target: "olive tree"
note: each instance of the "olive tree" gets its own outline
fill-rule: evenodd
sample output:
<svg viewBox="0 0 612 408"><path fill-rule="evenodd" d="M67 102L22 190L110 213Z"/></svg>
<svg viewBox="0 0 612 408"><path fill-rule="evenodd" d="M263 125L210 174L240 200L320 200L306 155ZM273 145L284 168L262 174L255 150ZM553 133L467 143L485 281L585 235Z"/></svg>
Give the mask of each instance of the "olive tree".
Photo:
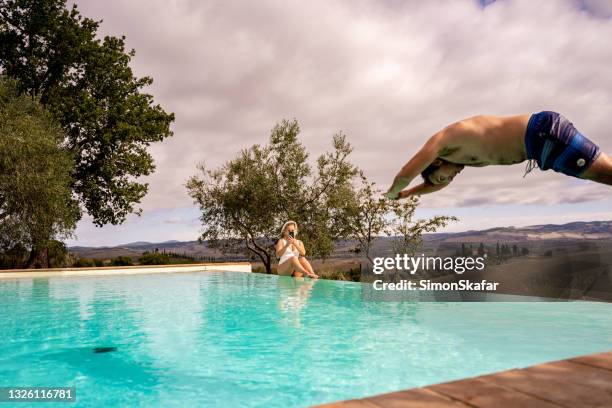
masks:
<svg viewBox="0 0 612 408"><path fill-rule="evenodd" d="M70 186L72 169L74 165L72 155L64 148L65 134L40 104L23 95L19 95L14 83L0 76L0 251L7 253L19 253L24 250L30 251L26 266L47 266L49 255L46 250L54 239L70 236L80 215L77 201L73 198Z"/></svg>
<svg viewBox="0 0 612 408"><path fill-rule="evenodd" d="M457 221L457 217L447 216L438 216L428 219L414 219L415 212L419 204L419 199L413 196L403 200L390 200L383 195L381 190L376 187L375 183L371 182L361 172L360 177L360 185L357 189L356 202L352 203L352 208L349 226L349 237L357 242L357 249L366 263L366 269L369 270L373 264L372 253L372 245L383 237L391 242L390 246L391 252L399 254L408 254L412 255L421 244L423 234L433 232L453 221Z"/></svg>
<svg viewBox="0 0 612 408"><path fill-rule="evenodd" d="M308 154L298 138L300 130L297 121L283 120L272 129L268 144L262 146L257 144L241 151L236 157L217 169L207 169L203 163L198 168L199 172L188 180L186 186L195 203L200 206L203 229L200 239L225 252L240 252L254 256L262 262L269 274L275 256L274 245L279 237L281 225L290 218L298 223L300 236L312 256L325 258L332 252L334 240L347 234L347 218L351 210L350 203L355 199L351 182L358 170L347 160L352 149L343 134L335 134L332 139L333 150L318 157L314 168L308 162Z"/></svg>

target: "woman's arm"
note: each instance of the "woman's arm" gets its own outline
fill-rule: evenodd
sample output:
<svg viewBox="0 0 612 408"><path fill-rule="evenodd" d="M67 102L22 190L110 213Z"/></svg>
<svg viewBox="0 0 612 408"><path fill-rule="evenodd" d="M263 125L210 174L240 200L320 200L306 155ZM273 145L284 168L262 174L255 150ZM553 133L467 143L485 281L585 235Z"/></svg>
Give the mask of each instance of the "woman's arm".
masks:
<svg viewBox="0 0 612 408"><path fill-rule="evenodd" d="M296 245L297 248L299 253L301 256L305 256L306 252L305 253L305 248L303 242L300 240L296 240L298 244L299 245Z"/></svg>

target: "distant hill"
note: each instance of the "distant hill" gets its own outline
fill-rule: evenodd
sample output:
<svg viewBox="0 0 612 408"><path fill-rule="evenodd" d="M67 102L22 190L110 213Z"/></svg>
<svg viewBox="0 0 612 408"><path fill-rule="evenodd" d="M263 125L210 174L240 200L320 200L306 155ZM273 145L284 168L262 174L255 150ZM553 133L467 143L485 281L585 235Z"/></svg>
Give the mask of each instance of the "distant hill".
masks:
<svg viewBox="0 0 612 408"><path fill-rule="evenodd" d="M78 257L91 258L98 258L102 259L120 256L140 256L145 252L162 251L201 257L218 257L222 256L221 252L215 249L207 247L206 243L201 244L196 241L180 241L172 240L159 243L154 243L141 241L128 243L115 246L91 247L77 246L69 247L69 251Z"/></svg>
<svg viewBox="0 0 612 408"><path fill-rule="evenodd" d="M480 242L486 243L501 242L514 242L558 240L612 239L612 221L593 221L589 222L575 222L559 225L552 224L536 225L524 227L498 227L485 230L454 233L441 233L427 234L423 237L425 242L439 243L446 242ZM155 250L185 254L192 256L221 257L222 255L218 250L208 247L206 243L201 244L196 241L181 241L172 240L159 243L140 241L109 247L91 247L75 246L68 249L78 257L97 258L109 258L119 256L140 256L143 252ZM336 256L351 256L349 249L355 246L352 241L342 241L337 244ZM384 244L385 238L379 241L378 245Z"/></svg>
<svg viewBox="0 0 612 408"><path fill-rule="evenodd" d="M591 222L575 222L559 225L552 224L536 225L524 227L499 227L478 231L468 231L459 233L447 234L431 234L426 240L438 240L444 242L481 242L512 241L562 240L567 239L571 240L582 239L612 239L612 221L593 221Z"/></svg>

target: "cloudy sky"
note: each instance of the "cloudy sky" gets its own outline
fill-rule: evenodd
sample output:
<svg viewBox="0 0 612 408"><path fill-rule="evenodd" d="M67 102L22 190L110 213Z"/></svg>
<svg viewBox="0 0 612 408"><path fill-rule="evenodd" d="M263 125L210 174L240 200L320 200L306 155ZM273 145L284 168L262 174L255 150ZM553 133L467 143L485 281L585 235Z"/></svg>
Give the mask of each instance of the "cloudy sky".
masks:
<svg viewBox="0 0 612 408"><path fill-rule="evenodd" d="M87 217L80 222L71 245L113 245L135 241L196 240L200 229L197 210L183 185L200 161L214 169L254 143L266 143L272 126L283 118L299 120L302 140L313 158L331 148L331 135L342 130L354 148L351 160L385 191L399 169L422 145L429 136L453 121L478 114L505 115L551 110L562 112L581 132L612 154L612 76L609 68L612 64L612 8L608 0L468 0L428 1L374 0L317 1L105 0L76 1L84 16L103 20L100 33L126 37L127 46L137 51L132 63L136 76L151 75L155 82L149 90L166 110L175 113L174 137L151 147L158 169L147 180L151 189L142 203L143 215L130 217L122 226L95 227ZM550 172L534 171L523 179L524 165L466 168L453 184L439 193L422 197L419 218L437 214L456 215L461 221L445 229L450 231L577 221L612 219L612 188Z"/></svg>

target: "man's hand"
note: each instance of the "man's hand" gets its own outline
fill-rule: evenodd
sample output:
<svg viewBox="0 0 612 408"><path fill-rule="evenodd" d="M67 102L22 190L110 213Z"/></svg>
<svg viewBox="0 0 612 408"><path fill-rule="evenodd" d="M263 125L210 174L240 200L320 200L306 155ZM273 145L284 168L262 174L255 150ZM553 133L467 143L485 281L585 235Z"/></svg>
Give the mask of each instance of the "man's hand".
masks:
<svg viewBox="0 0 612 408"><path fill-rule="evenodd" d="M451 183L438 184L434 184L426 182L423 183L411 188L403 191L399 193L401 198L405 198L414 195L420 195L432 193L440 190L445 187Z"/></svg>
<svg viewBox="0 0 612 408"><path fill-rule="evenodd" d="M390 194L394 192L390 191L385 194L389 199L400 199L409 197L415 195L421 195L431 193L439 190L447 186L449 183L435 185L431 183L422 183L416 186L402 191L394 195Z"/></svg>
<svg viewBox="0 0 612 408"><path fill-rule="evenodd" d="M390 189L390 190L385 193L385 197L392 200L396 200L400 198L402 198L401 195L401 193L399 193Z"/></svg>

